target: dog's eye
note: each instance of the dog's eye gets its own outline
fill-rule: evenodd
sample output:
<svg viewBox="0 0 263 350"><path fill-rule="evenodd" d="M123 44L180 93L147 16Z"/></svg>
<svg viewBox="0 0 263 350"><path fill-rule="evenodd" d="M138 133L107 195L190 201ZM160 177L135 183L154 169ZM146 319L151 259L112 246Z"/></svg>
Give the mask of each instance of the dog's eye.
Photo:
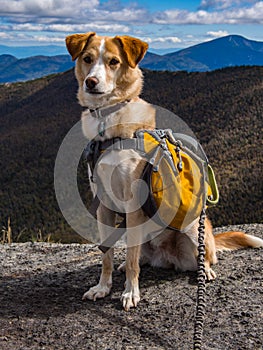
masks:
<svg viewBox="0 0 263 350"><path fill-rule="evenodd" d="M114 58L110 60L109 64L113 66L117 65L119 62L117 59Z"/></svg>
<svg viewBox="0 0 263 350"><path fill-rule="evenodd" d="M83 60L88 64L91 64L92 62L92 58L90 56L86 56L86 58L85 56Z"/></svg>

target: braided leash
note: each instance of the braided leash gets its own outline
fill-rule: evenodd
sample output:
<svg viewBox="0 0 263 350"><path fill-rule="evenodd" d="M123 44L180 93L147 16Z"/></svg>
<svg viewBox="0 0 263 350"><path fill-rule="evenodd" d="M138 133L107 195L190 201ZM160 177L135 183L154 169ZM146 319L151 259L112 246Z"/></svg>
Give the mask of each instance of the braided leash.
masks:
<svg viewBox="0 0 263 350"><path fill-rule="evenodd" d="M198 283L197 297L196 312L194 334L194 350L201 350L202 348L203 327L204 323L205 311L206 290L205 281L206 277L205 272L205 245L204 241L205 225L205 219L206 215L205 210L205 206L202 211L200 216L198 232L199 232L198 239L198 273L197 277Z"/></svg>

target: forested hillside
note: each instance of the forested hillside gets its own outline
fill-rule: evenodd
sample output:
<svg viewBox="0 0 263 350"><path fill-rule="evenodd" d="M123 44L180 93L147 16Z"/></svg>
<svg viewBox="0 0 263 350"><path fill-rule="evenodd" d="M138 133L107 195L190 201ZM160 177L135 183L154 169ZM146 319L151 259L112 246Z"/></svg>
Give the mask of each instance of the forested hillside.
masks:
<svg viewBox="0 0 263 350"><path fill-rule="evenodd" d="M262 83L263 67L236 67L206 73L166 72L144 71L145 79L143 98L154 104L167 108L185 120L195 133L203 145L215 170L221 196L219 205L208 212L215 226L222 225L262 221L262 145L263 87ZM66 133L80 118L81 109L76 100L77 84L72 70L61 74L29 82L0 85L0 160L1 164L0 183L0 224L5 227L10 216L14 236L25 240L34 232L41 230L42 234L52 233L52 239L75 240L81 239L70 230L59 211L54 194L53 179L54 163L58 149ZM87 178L81 164L80 174L81 190L84 193L88 191Z"/></svg>
<svg viewBox="0 0 263 350"><path fill-rule="evenodd" d="M144 98L168 109L180 116L193 130L202 144L215 171L220 191L220 203L209 212L215 225L222 225L236 223L262 222L262 215L263 183L262 179L263 149L262 138L263 116L263 85L262 81L263 73L263 67L243 67L239 68L231 68L205 73L165 73L147 72L145 81Z"/></svg>

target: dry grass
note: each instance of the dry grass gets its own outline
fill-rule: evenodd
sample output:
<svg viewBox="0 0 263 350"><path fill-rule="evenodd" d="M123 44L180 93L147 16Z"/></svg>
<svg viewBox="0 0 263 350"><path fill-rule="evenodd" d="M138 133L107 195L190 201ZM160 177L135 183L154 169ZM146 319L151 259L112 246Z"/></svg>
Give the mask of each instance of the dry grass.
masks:
<svg viewBox="0 0 263 350"><path fill-rule="evenodd" d="M32 241L35 242L45 242L50 243L52 242L51 238L51 234L50 233L45 236L43 234L41 230L39 229L36 237L32 237Z"/></svg>
<svg viewBox="0 0 263 350"><path fill-rule="evenodd" d="M10 217L8 217L7 224L7 226L3 226L2 230L2 234L0 238L0 244L10 244L14 242L14 240L12 234L11 221ZM51 236L52 236L50 233L46 235L44 235L40 229L39 229L36 235L31 235L31 241L34 242L44 242L51 243L53 242ZM26 231L26 229L23 229L17 236L15 240L15 242L23 242L23 235Z"/></svg>
<svg viewBox="0 0 263 350"><path fill-rule="evenodd" d="M8 217L7 226L8 227L3 227L2 230L2 235L0 243L2 244L7 243L9 244L12 243L12 236L11 221L10 217Z"/></svg>

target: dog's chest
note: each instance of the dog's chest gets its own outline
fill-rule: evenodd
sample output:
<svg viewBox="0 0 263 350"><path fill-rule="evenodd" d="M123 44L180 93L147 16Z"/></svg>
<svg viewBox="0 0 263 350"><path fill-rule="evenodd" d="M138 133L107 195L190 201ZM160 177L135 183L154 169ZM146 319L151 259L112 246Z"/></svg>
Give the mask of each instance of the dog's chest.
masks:
<svg viewBox="0 0 263 350"><path fill-rule="evenodd" d="M107 139L110 139L114 137L125 137L120 133L119 124L119 116L115 113L109 114L108 116L100 118L96 118L92 117L89 111L82 112L82 129L85 136L90 140L96 140L103 141Z"/></svg>
<svg viewBox="0 0 263 350"><path fill-rule="evenodd" d="M104 120L97 118L93 118L86 114L83 114L82 119L82 127L84 135L90 140L95 139L99 136L99 133L103 126L104 132L106 131L107 118L104 119Z"/></svg>
<svg viewBox="0 0 263 350"><path fill-rule="evenodd" d="M141 156L135 150L114 150L108 152L101 157L98 162L96 168L96 172L105 195L121 210L126 210L132 206L134 206L138 196L136 193L138 193L139 187L137 180L140 178L144 162Z"/></svg>

